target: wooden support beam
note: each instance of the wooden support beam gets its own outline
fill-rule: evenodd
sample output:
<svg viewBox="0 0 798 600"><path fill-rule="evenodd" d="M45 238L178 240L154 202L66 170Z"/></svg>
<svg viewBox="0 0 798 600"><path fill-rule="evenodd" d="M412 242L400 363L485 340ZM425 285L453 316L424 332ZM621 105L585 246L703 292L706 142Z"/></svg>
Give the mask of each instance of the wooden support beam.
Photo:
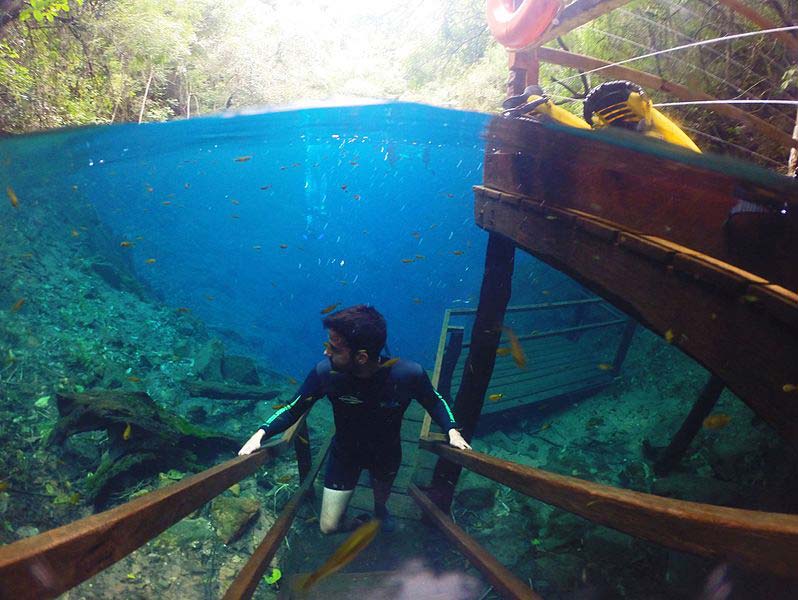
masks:
<svg viewBox="0 0 798 600"><path fill-rule="evenodd" d="M612 364L613 366L611 373L614 376L619 375L623 363L627 354L637 327L637 323L633 319L629 319L625 327Z"/></svg>
<svg viewBox="0 0 798 600"><path fill-rule="evenodd" d="M585 24L630 2L632 0L575 0L561 10L549 29L534 43L533 47L540 46Z"/></svg>
<svg viewBox="0 0 798 600"><path fill-rule="evenodd" d="M511 293L511 286L514 263L515 245L502 235L491 234L489 237L479 303L470 339L471 346L466 361L465 373L462 379L453 408L455 417L465 439L470 442L476 429L487 389L496 360L496 351L501 336L505 312ZM439 459L433 476L432 491L438 505L448 511L460 471L460 467Z"/></svg>
<svg viewBox="0 0 798 600"><path fill-rule="evenodd" d="M251 557L224 595L224 600L237 600L251 598L271 560L288 532L304 497L312 490L313 483L328 452L332 440L331 436L322 448L317 461L301 485L283 509L280 515L256 549Z"/></svg>
<svg viewBox="0 0 798 600"><path fill-rule="evenodd" d="M612 63L600 59L552 48L538 48L538 56L541 61L577 69L590 70L602 67L607 67L600 72L608 77L628 80L645 87L665 92L683 100L718 100L715 97L666 80L658 76L622 65L608 66ZM743 123L786 148L798 147L798 140L793 139L789 134L763 120L729 104L707 104L707 108L727 117Z"/></svg>
<svg viewBox="0 0 798 600"><path fill-rule="evenodd" d="M520 580L451 520L416 486L411 484L408 491L430 521L436 525L439 529L468 559L479 570L503 598L514 600L543 600L530 587Z"/></svg>
<svg viewBox="0 0 798 600"><path fill-rule="evenodd" d="M436 386L439 393L444 397L447 402L451 402L451 389L452 377L463 348L464 329L460 328L450 330L449 341L442 362L440 378Z"/></svg>
<svg viewBox="0 0 798 600"><path fill-rule="evenodd" d="M704 419L709 416L725 386L724 382L712 374L682 425L669 444L661 453L645 441L643 446L648 456L655 459L654 471L658 476L666 476L679 462L695 436L701 428Z"/></svg>
<svg viewBox="0 0 798 600"><path fill-rule="evenodd" d="M746 568L790 578L798 578L798 515L751 511L678 500L612 487L509 462L474 451L459 450L439 442L420 440L420 447L450 461L531 497L581 516L597 523L673 549L736 563Z"/></svg>

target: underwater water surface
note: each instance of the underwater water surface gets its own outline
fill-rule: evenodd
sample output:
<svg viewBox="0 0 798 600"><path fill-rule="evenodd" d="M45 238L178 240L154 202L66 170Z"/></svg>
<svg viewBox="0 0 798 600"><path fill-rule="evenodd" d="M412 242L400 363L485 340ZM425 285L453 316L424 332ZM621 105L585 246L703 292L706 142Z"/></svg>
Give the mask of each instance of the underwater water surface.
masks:
<svg viewBox="0 0 798 600"><path fill-rule="evenodd" d="M472 186L481 183L488 115L403 103L374 104L272 109L165 123L82 128L0 139L0 178L9 200L0 203L0 498L0 539L7 543L81 518L98 510L88 482L129 430L116 423L106 431L82 433L57 446L49 442L60 416L55 393L103 389L146 392L163 408L231 436L214 462L226 460L276 407L271 401L239 404L193 396L186 389L213 352L209 339L220 339L225 353L255 360L263 384L280 392L275 402L285 402L322 353L321 312L358 303L372 303L388 320L390 353L433 367L445 309L477 307L488 235L474 224ZM709 377L703 368L657 336L639 326L619 376L589 398L511 416L476 436L474 448L491 456L563 474L660 495L750 508L791 506L794 496L784 484L792 472L779 439L727 390L718 404L725 425L701 430L678 472L668 478L656 477L640 450L645 439L665 446ZM715 564L642 542L545 505L472 473L463 473L453 507L456 520L505 565L547 597L601 590L608 597L644 598L696 597ZM216 507L207 507L72 592L67 597L218 597L271 525L297 483L295 461L285 456L220 499L258 501L257 523L235 542L221 538ZM513 278L512 305L583 299L589 294L572 280L519 250ZM434 555L436 569L479 575L432 533L410 521L380 552ZM334 543L320 542L316 516L310 506L294 526L277 563L308 571L328 557ZM609 372L627 316L612 308L595 306L596 318L619 320L614 327L574 337L585 354L583 368ZM103 500L116 505L209 466L163 461L144 475L117 480ZM507 323L520 332L566 329L574 322L574 307L531 314L507 313ZM320 401L309 419L315 451L332 426ZM546 340L529 360L533 369L559 360ZM517 372L509 356L497 361L504 375ZM470 333L473 314L452 320ZM485 582L476 597L498 598ZM274 598L277 591L262 584L258 597ZM498 393L485 404L498 407L504 394Z"/></svg>

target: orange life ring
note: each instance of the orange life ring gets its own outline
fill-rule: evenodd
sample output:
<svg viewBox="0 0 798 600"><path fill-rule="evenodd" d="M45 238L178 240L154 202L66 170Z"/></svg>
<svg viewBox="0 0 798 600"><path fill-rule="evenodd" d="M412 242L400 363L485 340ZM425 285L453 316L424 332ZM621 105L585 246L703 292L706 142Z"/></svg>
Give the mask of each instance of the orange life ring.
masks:
<svg viewBox="0 0 798 600"><path fill-rule="evenodd" d="M514 8L514 0L487 0L487 20L491 31L495 38L504 46L511 49L521 49L533 43L546 31L563 4L562 0L523 0L518 9Z"/></svg>

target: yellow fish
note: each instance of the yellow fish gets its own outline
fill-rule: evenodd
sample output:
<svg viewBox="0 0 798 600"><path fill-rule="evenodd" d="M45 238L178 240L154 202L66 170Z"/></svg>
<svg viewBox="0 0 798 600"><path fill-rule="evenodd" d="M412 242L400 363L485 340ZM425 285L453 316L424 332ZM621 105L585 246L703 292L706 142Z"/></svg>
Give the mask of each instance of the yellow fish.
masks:
<svg viewBox="0 0 798 600"><path fill-rule="evenodd" d="M596 366L601 370L606 371L614 369L612 364L605 363L601 363Z"/></svg>
<svg viewBox="0 0 798 600"><path fill-rule="evenodd" d="M671 329L669 329L665 332L664 336L665 340L668 344L672 343L675 337L675 335Z"/></svg>
<svg viewBox="0 0 798 600"><path fill-rule="evenodd" d="M716 413L705 418L703 422L703 426L707 429L720 429L726 426L731 421L731 417L729 415L721 413Z"/></svg>
<svg viewBox="0 0 798 600"><path fill-rule="evenodd" d="M397 356L396 358L392 358L384 362L384 363L380 364L380 368L388 368L392 366L397 363L400 359Z"/></svg>
<svg viewBox="0 0 798 600"><path fill-rule="evenodd" d="M19 311L25 303L26 301L27 300L23 297L24 298L20 298L10 307L10 311L15 313Z"/></svg>
<svg viewBox="0 0 798 600"><path fill-rule="evenodd" d="M494 394L489 395L488 399L493 402L500 400L504 397L502 393L496 393Z"/></svg>
<svg viewBox="0 0 798 600"><path fill-rule="evenodd" d="M414 262L414 259L410 258L404 258L400 260L402 261L400 262L407 264Z"/></svg>
<svg viewBox="0 0 798 600"><path fill-rule="evenodd" d="M122 436L124 441L128 441L130 439L132 432L132 427L130 423L127 423Z"/></svg>
<svg viewBox="0 0 798 600"><path fill-rule="evenodd" d="M19 207L19 202L18 198L16 194L11 186L7 186L6 192L9 199L11 203L12 207L17 208Z"/></svg>
<svg viewBox="0 0 798 600"><path fill-rule="evenodd" d="M338 302L327 306L320 311L320 314L324 315L330 313L342 303Z"/></svg>
<svg viewBox="0 0 798 600"><path fill-rule="evenodd" d="M324 564L308 576L300 585L300 591L306 591L323 578L341 569L350 562L373 541L380 529L380 521L376 519L372 520L358 527L330 557Z"/></svg>
<svg viewBox="0 0 798 600"><path fill-rule="evenodd" d="M455 250L451 253L457 256L463 255L464 253L464 251L460 250Z"/></svg>
<svg viewBox="0 0 798 600"><path fill-rule="evenodd" d="M798 385L794 384L784 384L782 387L782 391L787 393L794 392L798 391Z"/></svg>
<svg viewBox="0 0 798 600"><path fill-rule="evenodd" d="M522 369L526 369L526 358L522 347L518 338L512 329L508 327L504 327L505 332L506 332L510 342L510 353L518 368Z"/></svg>
<svg viewBox="0 0 798 600"><path fill-rule="evenodd" d="M149 258L145 260L146 265L147 264L153 264L157 261L156 260L155 258Z"/></svg>
<svg viewBox="0 0 798 600"><path fill-rule="evenodd" d="M251 160L252 156L251 155L247 155L245 156L241 156L234 159L236 163L237 162L246 162L250 160Z"/></svg>
<svg viewBox="0 0 798 600"><path fill-rule="evenodd" d="M496 351L496 355L500 357L504 357L509 356L511 352L510 348L506 347L498 347Z"/></svg>

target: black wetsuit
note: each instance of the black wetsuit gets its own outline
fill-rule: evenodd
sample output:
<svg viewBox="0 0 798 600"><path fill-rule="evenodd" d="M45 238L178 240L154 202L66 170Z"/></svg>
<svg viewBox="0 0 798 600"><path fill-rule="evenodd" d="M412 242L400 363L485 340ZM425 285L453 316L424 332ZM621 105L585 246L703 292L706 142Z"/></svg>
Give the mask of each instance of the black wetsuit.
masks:
<svg viewBox="0 0 798 600"><path fill-rule="evenodd" d="M422 367L416 363L400 359L392 365L378 369L370 378L358 378L351 374L332 371L329 359L323 359L310 372L292 401L272 415L261 427L266 433L265 438L281 433L289 427L320 398L326 395L332 404L336 431L327 465L325 487L341 490L353 490L362 469L368 469L375 479L388 482L394 478L401 462L401 448L400 429L404 413L413 399L418 400L445 432L457 426L449 406L434 388Z"/></svg>

